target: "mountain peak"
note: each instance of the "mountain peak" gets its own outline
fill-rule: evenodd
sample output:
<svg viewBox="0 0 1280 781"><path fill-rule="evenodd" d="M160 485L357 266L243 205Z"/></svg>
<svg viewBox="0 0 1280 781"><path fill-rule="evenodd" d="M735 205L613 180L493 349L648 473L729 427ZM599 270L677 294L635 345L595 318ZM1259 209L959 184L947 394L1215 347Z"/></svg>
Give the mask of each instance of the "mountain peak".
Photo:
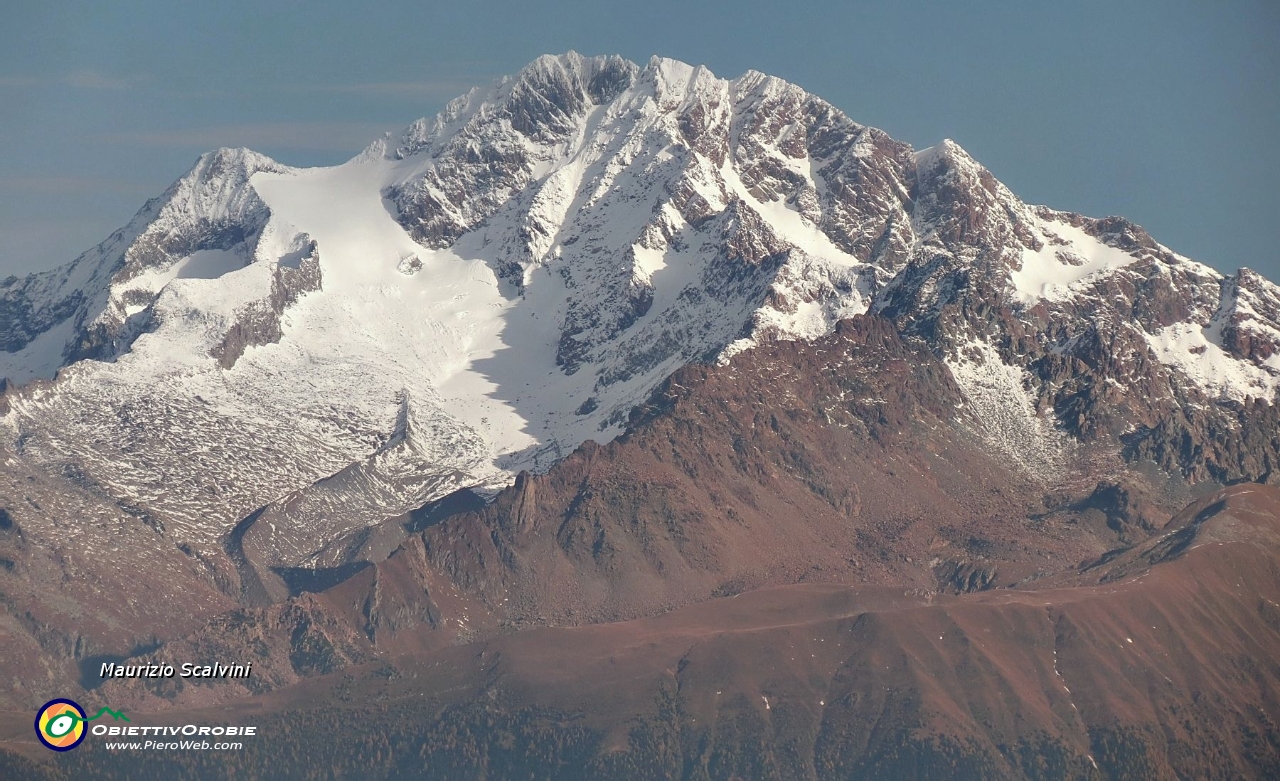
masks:
<svg viewBox="0 0 1280 781"><path fill-rule="evenodd" d="M223 147L201 155L191 169L166 192L164 209L171 213L173 221L210 220L232 219L255 197L248 185L252 176L261 171L285 173L291 169L264 155L245 148Z"/></svg>
<svg viewBox="0 0 1280 781"><path fill-rule="evenodd" d="M232 169L247 170L282 169L283 166L267 156L244 147L221 147L200 155L191 172L201 171L205 169L224 170Z"/></svg>
<svg viewBox="0 0 1280 781"><path fill-rule="evenodd" d="M635 64L617 55L585 56L573 51L560 54L543 54L519 71L516 76L500 79L499 84L510 84L513 92L522 86L545 93L550 98L561 92L577 92L596 102L605 102L618 92L617 84L623 83L627 86L638 69ZM604 87L612 84L613 90Z"/></svg>
<svg viewBox="0 0 1280 781"><path fill-rule="evenodd" d="M389 489L405 507L431 499L442 478L495 488L522 469L543 470L588 438L605 443L623 431L631 413L665 378L689 363L724 361L771 340L818 340L848 318L876 312L944 358L972 409L983 412L973 426L1033 476L1048 473L1073 445L1123 430L1136 443L1159 416L1273 394L1280 381L1280 310L1271 287L1243 272L1232 290L1124 224L1026 206L952 140L918 152L783 80L751 70L732 82L677 60L653 58L642 68L620 57L567 54L541 56L518 74L454 100L436 118L412 124L394 151L380 141L345 166L296 170L244 149L214 150L110 241L55 275L12 282L0 320L0 375L25 380L77 363L50 391L63 413L15 403L10 422L47 440L46 452L73 453L85 442L131 442L125 412L105 422L86 411L110 406L170 417L156 431L199 431L216 444L217 474L229 488L205 492L198 476L154 501L167 524L209 541L253 508L371 456L394 434L407 404L420 451L445 454ZM168 432L151 449L85 453L88 468L125 463L148 485L163 483L189 450ZM1129 410L1107 406L1099 390L1141 381L1144 390ZM1203 450L1143 452L1176 468L1205 468ZM269 465L236 458L272 441Z"/></svg>
<svg viewBox="0 0 1280 781"><path fill-rule="evenodd" d="M970 172L986 169L955 141L949 138L945 138L936 145L920 150L915 153L917 168L922 174L930 173L939 166L946 166L950 168L958 168Z"/></svg>
<svg viewBox="0 0 1280 781"><path fill-rule="evenodd" d="M548 130L567 131L573 124L573 117L581 114L587 107L606 103L631 86L639 71L636 65L617 55L587 57L571 51L560 55L543 54L514 75L500 78L487 89L474 88L450 102L433 120L419 119L407 128L392 156L402 159L432 147L433 143L452 137L473 121L493 117L504 119L522 133L535 136Z"/></svg>
<svg viewBox="0 0 1280 781"><path fill-rule="evenodd" d="M715 78L706 67L701 65L695 66L673 58L664 57L659 55L652 55L644 69L644 73L650 76L655 81L666 84L687 83L696 76L704 73Z"/></svg>
<svg viewBox="0 0 1280 781"><path fill-rule="evenodd" d="M1228 278L1173 254L1131 223L1027 206L951 139L917 152L784 80L751 70L732 81L671 58L634 62L568 53L541 57L515 75L470 93L341 165L297 170L245 149L214 149L110 238L61 269L0 283L0 381L0 483L0 588L11 613L1 665L15 709L43 693L208 713L246 688L108 683L96 693L65 687L97 678L84 659L254 659L256 695L311 677L358 719L353 697L420 699L426 716L453 711L461 720L388 733L409 752L358 757L373 773L422 772L424 729L501 775L537 752L555 775L604 744L585 772L671 776L712 757L719 770L755 777L810 766L844 778L948 767L975 776L1115 774L1163 766L1168 731L1142 721L1192 708L1188 697L1139 697L1139 716L1112 730L1087 679L1099 665L1144 683L1125 660L1200 626L1206 576L1233 634L1161 662L1166 692L1203 691L1201 660L1226 653L1274 657L1275 603L1260 608L1258 582L1274 597L1276 546L1203 544L1272 540L1276 493L1219 493L1165 525L1200 483L1280 480L1280 289L1247 268ZM596 709L589 724L554 709L467 709L474 687L453 679L493 692L523 627L658 616L619 628L630 653L596 631L583 662L670 694L671 669L682 669L675 719L652 720L653 697L636 697L638 722ZM998 698L937 697L897 685L971 657L988 626L1016 629L993 659L1009 676L968 676ZM1263 715L1194 741L1214 762L1273 733L1255 697L1225 703ZM655 726L693 752L664 766L609 739ZM736 684L711 660L746 630L776 636L764 656L753 639ZM1280 689L1241 661L1202 700ZM500 722L521 745L487 748L466 730ZM919 734L923 751L899 740L915 711L945 715ZM1020 733L991 718L992 704L1042 718ZM895 727L870 748L863 727L891 711ZM1102 586L1139 608L1112 620ZM761 718L783 729L786 745L760 744ZM560 668L515 686L563 688ZM1150 607L1189 605L1183 624ZM430 767L462 768L447 745ZM909 660L867 676L876 658ZM672 608L743 591L714 605Z"/></svg>

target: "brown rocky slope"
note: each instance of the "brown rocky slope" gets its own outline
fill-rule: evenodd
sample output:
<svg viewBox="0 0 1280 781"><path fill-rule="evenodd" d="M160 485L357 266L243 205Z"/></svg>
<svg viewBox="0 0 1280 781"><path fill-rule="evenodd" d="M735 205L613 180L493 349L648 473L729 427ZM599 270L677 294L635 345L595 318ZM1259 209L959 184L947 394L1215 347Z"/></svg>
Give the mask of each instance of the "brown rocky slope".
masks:
<svg viewBox="0 0 1280 781"><path fill-rule="evenodd" d="M1243 484L1200 499L1148 541L1053 577L1015 588L948 596L886 588L812 584L770 588L705 602L653 618L612 624L521 632L426 653L397 654L223 709L133 715L138 724L207 719L258 722L271 736L236 752L107 752L90 743L54 764L28 765L10 753L3 760L46 777L154 778L173 777L305 778L316 774L371 778L984 778L1268 778L1280 770L1280 730L1274 722L1280 686L1280 489Z"/></svg>

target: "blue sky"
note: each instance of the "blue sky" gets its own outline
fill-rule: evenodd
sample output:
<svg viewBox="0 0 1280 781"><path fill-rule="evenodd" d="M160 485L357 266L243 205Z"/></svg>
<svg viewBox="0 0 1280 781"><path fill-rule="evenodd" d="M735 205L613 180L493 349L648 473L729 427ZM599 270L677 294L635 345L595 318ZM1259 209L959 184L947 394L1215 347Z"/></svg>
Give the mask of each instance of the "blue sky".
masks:
<svg viewBox="0 0 1280 781"><path fill-rule="evenodd" d="M47 268L65 262L124 224L149 196L157 195L210 147L244 144L293 165L341 163L382 132L434 113L452 96L518 68L545 52L618 53L643 63L653 53L707 66L725 78L753 68L795 81L863 121L921 148L952 137L1026 200L1093 215L1124 214L1179 252L1226 270L1245 265L1280 280L1280 251L1274 238L1280 173L1280 4L1270 0L1207 3L1171 2L784 3L722 2L333 2L34 2L9 0L0 17L0 274Z"/></svg>

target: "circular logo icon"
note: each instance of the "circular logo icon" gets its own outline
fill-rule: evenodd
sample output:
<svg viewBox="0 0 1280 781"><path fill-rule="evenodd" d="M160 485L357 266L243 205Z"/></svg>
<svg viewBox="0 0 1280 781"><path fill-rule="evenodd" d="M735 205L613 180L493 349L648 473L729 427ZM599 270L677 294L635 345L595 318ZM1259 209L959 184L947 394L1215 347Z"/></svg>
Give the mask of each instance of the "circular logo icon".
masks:
<svg viewBox="0 0 1280 781"><path fill-rule="evenodd" d="M55 699L48 702L37 711L35 722L35 730L39 739L47 748L57 751L67 751L76 747L84 740L86 733L86 714L79 704L69 699Z"/></svg>

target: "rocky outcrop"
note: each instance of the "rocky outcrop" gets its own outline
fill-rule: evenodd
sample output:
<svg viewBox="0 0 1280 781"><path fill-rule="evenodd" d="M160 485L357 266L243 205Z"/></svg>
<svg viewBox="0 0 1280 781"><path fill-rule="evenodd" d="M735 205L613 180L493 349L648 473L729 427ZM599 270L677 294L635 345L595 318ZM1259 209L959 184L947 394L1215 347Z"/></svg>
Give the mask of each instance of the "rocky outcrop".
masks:
<svg viewBox="0 0 1280 781"><path fill-rule="evenodd" d="M293 265L278 264L273 271L270 295L267 299L247 305L237 313L237 318L220 342L212 348L211 354L223 368L230 369L248 347L278 342L281 336L281 315L303 294L322 290L322 275L316 243L304 235L298 238L300 247L288 256Z"/></svg>

